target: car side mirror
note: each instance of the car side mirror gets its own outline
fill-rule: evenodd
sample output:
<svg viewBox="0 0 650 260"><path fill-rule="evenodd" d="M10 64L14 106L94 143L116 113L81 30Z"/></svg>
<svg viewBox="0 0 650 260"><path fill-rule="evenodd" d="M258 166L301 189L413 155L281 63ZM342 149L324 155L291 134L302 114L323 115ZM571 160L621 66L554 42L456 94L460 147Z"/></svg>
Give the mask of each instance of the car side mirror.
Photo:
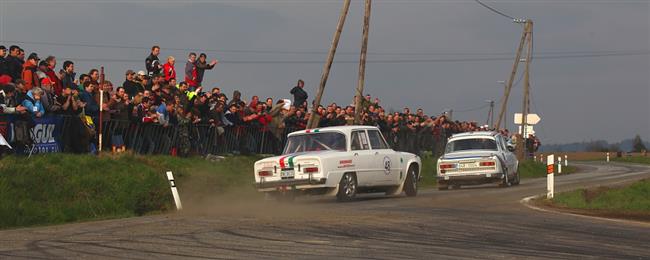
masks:
<svg viewBox="0 0 650 260"><path fill-rule="evenodd" d="M507 148L508 151L513 152L515 151L515 147L510 145L508 145Z"/></svg>

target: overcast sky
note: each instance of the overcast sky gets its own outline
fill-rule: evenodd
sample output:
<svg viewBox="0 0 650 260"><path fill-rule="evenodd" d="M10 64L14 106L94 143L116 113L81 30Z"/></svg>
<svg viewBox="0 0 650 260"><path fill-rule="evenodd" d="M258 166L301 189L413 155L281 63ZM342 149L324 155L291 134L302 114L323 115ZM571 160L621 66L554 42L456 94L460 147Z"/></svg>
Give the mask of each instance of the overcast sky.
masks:
<svg viewBox="0 0 650 260"><path fill-rule="evenodd" d="M65 58L75 61L78 73L104 65L109 79L118 85L122 83L126 69L141 70L150 47L155 44L162 46L161 61L171 54L177 58L177 70L181 78L188 51L206 52L209 59L217 58L222 62L212 71L206 72L206 87L220 86L229 95L238 88L248 100L252 95L286 98L298 78L305 80L310 99L314 97L341 6L342 0L228 0L182 1L62 1L0 0L0 44L10 45L16 42L28 52L36 52L43 58L51 54L59 57L59 67ZM544 144L601 139L617 142L640 133L645 140L650 140L650 3L646 0L485 0L484 2L512 16L533 19L535 57L531 66L532 111L543 117L536 129ZM374 0L373 5L368 60L366 80L366 93L380 97L384 106L398 110L406 106L413 108L421 107L429 114L434 115L453 108L455 119L485 122L488 114L486 100L500 101L504 88L498 81L505 80L510 73L522 26L492 12L471 0ZM324 97L325 102L349 103L356 85L363 13L363 0L353 0ZM512 113L521 110L523 83L514 87L508 110L508 128L514 129Z"/></svg>

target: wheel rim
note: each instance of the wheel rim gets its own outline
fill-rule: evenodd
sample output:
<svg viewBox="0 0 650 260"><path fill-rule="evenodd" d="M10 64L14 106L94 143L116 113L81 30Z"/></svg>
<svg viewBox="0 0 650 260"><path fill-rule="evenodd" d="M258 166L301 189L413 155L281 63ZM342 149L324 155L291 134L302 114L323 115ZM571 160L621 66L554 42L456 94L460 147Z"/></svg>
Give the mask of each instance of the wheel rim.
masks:
<svg viewBox="0 0 650 260"><path fill-rule="evenodd" d="M356 189L356 185L352 176L350 175L346 175L346 176L344 179L344 188L346 196L350 197L351 196L353 195Z"/></svg>
<svg viewBox="0 0 650 260"><path fill-rule="evenodd" d="M412 177L412 184L414 189L417 190L417 179L415 171L412 171L411 175Z"/></svg>

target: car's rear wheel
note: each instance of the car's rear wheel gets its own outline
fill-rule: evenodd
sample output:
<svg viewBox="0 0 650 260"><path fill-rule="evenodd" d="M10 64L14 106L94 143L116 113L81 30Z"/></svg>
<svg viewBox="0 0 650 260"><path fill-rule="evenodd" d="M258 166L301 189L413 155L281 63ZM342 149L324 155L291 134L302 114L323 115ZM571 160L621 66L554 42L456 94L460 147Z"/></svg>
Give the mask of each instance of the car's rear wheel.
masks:
<svg viewBox="0 0 650 260"><path fill-rule="evenodd" d="M520 176L518 170L515 174L515 177L512 183L514 185L519 185L520 183Z"/></svg>
<svg viewBox="0 0 650 260"><path fill-rule="evenodd" d="M339 184L339 189L337 195L337 200L340 202L346 202L351 201L355 198L357 191L357 182L356 175L352 173L347 173L343 175L343 176Z"/></svg>
<svg viewBox="0 0 650 260"><path fill-rule="evenodd" d="M407 196L412 197L416 196L417 194L417 182L418 180L417 175L417 171L414 166L410 166L408 170L407 175L404 186L404 189Z"/></svg>
<svg viewBox="0 0 650 260"><path fill-rule="evenodd" d="M508 172L506 168L502 168L502 171L504 175L502 181L499 185L499 187L510 187L512 184L510 178L508 176Z"/></svg>

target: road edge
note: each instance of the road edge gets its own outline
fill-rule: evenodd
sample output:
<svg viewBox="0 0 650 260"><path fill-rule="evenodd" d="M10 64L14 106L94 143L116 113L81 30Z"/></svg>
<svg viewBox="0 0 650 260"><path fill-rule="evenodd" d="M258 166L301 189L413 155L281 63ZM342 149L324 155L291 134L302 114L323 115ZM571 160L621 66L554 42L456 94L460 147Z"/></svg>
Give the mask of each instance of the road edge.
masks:
<svg viewBox="0 0 650 260"><path fill-rule="evenodd" d="M538 194L540 195L535 195L523 198L519 202L523 205L530 209L538 211L543 212L580 217L595 220L602 220L637 226L650 227L650 223L638 221L621 219L613 218L600 217L580 214L573 213L557 210L553 210L537 206L530 203L531 200L540 198L546 196L543 194Z"/></svg>

